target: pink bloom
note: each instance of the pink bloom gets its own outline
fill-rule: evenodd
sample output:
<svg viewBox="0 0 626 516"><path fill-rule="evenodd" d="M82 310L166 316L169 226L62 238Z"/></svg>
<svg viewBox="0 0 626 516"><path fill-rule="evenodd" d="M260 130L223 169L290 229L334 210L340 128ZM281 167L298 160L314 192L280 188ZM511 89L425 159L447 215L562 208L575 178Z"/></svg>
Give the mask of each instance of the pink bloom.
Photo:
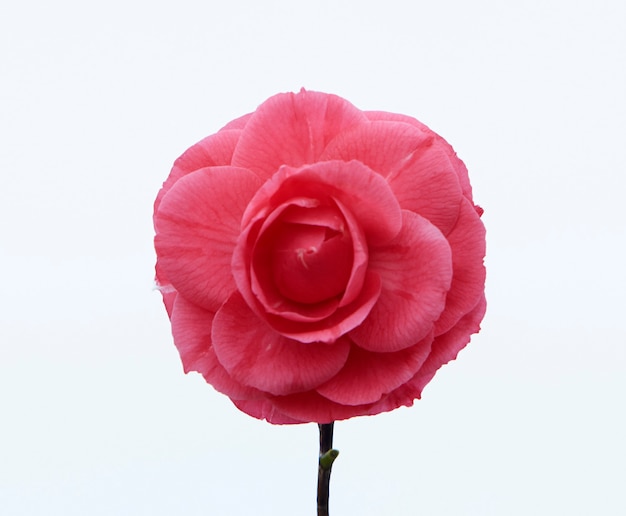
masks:
<svg viewBox="0 0 626 516"><path fill-rule="evenodd" d="M442 138L411 117L380 112L363 112L338 96L302 90L299 94L280 94L270 98L254 112L232 122L187 150L175 163L155 202L157 279L172 325L173 336L186 372L197 371L244 412L276 424L311 422L323 423L410 406L441 366L454 358L478 330L485 311L484 282L485 229L480 219L481 209L474 205L466 167Z"/></svg>

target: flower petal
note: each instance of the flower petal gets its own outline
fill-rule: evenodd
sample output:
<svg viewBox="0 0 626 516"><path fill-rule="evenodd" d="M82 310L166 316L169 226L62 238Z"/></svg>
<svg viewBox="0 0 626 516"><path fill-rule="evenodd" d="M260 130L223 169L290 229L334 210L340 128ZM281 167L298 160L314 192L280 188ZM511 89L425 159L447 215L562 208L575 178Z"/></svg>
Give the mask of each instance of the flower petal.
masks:
<svg viewBox="0 0 626 516"><path fill-rule="evenodd" d="M319 160L339 160L346 161L357 160L366 165L386 178L391 171L397 168L413 154L429 144L432 140L432 136L408 124L395 122L377 121L357 125L338 134L328 145Z"/></svg>
<svg viewBox="0 0 626 516"><path fill-rule="evenodd" d="M276 207L295 198L306 197L322 201L331 198L347 208L353 215L371 245L380 245L392 239L399 232L402 222L401 209L392 190L382 177L360 162L327 161L297 168L283 167L269 180L260 189L251 201L243 217L242 226L247 227L256 220L267 217Z"/></svg>
<svg viewBox="0 0 626 516"><path fill-rule="evenodd" d="M245 252L245 247L235 254L233 270L241 291L254 307L253 293L267 314L273 314L295 321L309 322L318 321L331 315L337 308L349 305L358 298L362 290L368 263L367 243L359 225L349 210L336 201L327 206L321 206L318 200L296 198L274 210L265 220L259 220L260 229L254 233L259 235L251 240L245 233L241 240L245 243L256 240L251 252ZM300 251L311 247L315 248L328 259L315 270L308 262L312 256ZM285 249L284 240L290 240L291 254L296 261L288 266L277 252ZM291 288L280 288L280 283L292 282ZM251 232L256 228L252 225L246 232ZM329 245L335 252L329 253ZM329 275L335 280L329 282Z"/></svg>
<svg viewBox="0 0 626 516"><path fill-rule="evenodd" d="M378 353L367 351L355 345L352 346L347 362L340 372L330 380L315 390L319 393L334 402L346 405L359 405L376 402L385 394L397 388L412 378L427 358L430 351L433 338L432 333L415 345L400 351L389 353Z"/></svg>
<svg viewBox="0 0 626 516"><path fill-rule="evenodd" d="M365 113L369 120L375 121L380 120L402 122L410 124L434 136L438 143L445 151L457 175L463 194L468 200L472 201L472 190L467 169L465 165L458 157L456 153L450 144L440 136L425 125L412 117L400 114L390 113L379 111L367 111Z"/></svg>
<svg viewBox="0 0 626 516"><path fill-rule="evenodd" d="M235 119L229 122L223 127L218 131L221 132L235 129L240 130L244 128L251 117L254 113L248 113Z"/></svg>
<svg viewBox="0 0 626 516"><path fill-rule="evenodd" d="M345 364L349 351L349 342L345 339L340 339L331 344L313 343L303 343L286 338L276 333L253 313L239 293L235 292L217 313L213 325L212 335L214 348L219 361L236 381L276 395L283 395L310 389L332 378Z"/></svg>
<svg viewBox="0 0 626 516"><path fill-rule="evenodd" d="M378 402L371 406L367 413L372 415L393 410L401 406L412 406L415 399L419 399L424 388L432 379L439 368L457 357L459 351L465 347L469 341L472 334L477 333L480 329L480 322L485 314L486 304L484 295L475 308L463 317L454 328L447 333L436 338L433 342L431 352L427 360L414 377L394 391L385 396Z"/></svg>
<svg viewBox="0 0 626 516"><path fill-rule="evenodd" d="M447 332L435 338L430 355L422 368L411 382L413 387L421 391L434 376L436 372L440 367L456 358L458 354L469 342L472 334L478 333L480 329L480 323L485 315L486 307L486 300L483 293L478 303L474 308L460 319L454 327Z"/></svg>
<svg viewBox="0 0 626 516"><path fill-rule="evenodd" d="M363 287L357 298L350 304L337 308L333 314L319 321L306 323L269 314L265 317L267 321L276 331L285 336L304 343L317 342L332 343L359 325L365 320L377 301L381 290L381 280L377 273L367 272L364 280Z"/></svg>
<svg viewBox="0 0 626 516"><path fill-rule="evenodd" d="M156 224L155 244L159 265L171 283L184 297L206 309L216 311L235 288L231 270L232 253L240 232L240 220L249 200L260 186L261 181L250 171L233 167L212 167L191 173L179 180L163 199L155 218Z"/></svg>
<svg viewBox="0 0 626 516"><path fill-rule="evenodd" d="M347 306L359 297L367 273L369 260L369 254L368 243L364 234L361 224L356 218L355 214L340 202L336 202L342 213L352 240L352 267L347 285L340 302L339 307Z"/></svg>
<svg viewBox="0 0 626 516"><path fill-rule="evenodd" d="M401 207L422 215L434 224L445 234L454 226L457 218L462 194L458 179L447 155L431 131L427 132L407 123L379 121L356 126L338 135L328 146L323 154L322 159L358 160L386 178Z"/></svg>
<svg viewBox="0 0 626 516"><path fill-rule="evenodd" d="M365 114L368 120L373 121L388 121L405 123L413 126L427 133L432 133L433 131L427 126L413 117L406 115L382 111L364 111Z"/></svg>
<svg viewBox="0 0 626 516"><path fill-rule="evenodd" d="M449 288L452 275L452 262L449 245L439 230L419 215L403 210L404 224L398 236L386 246L377 248L370 248L370 270L380 275L382 282L381 295L367 318L361 325L350 332L350 336L357 345L370 351L386 352L395 351L414 345L428 335L445 306L446 294Z"/></svg>
<svg viewBox="0 0 626 516"><path fill-rule="evenodd" d="M325 424L340 420L343 420L369 413L369 405L357 405L353 406L336 403L322 396L314 390L302 393L295 394L288 396L280 396L272 398L272 404L280 413L291 418L305 422L315 422L321 424Z"/></svg>
<svg viewBox="0 0 626 516"><path fill-rule="evenodd" d="M241 130L224 130L205 138L191 147L186 151L176 160L168 178L167 178L158 194L154 204L154 213L156 213L162 200L165 195L179 179L188 174L202 168L226 165L230 165L233 152L241 134Z"/></svg>
<svg viewBox="0 0 626 516"><path fill-rule="evenodd" d="M446 300L446 307L435 325L435 336L446 332L455 325L460 318L474 308L484 294L485 276L485 268L483 262L485 254L485 228L478 214L469 200L463 200L458 221L453 230L446 236L452 250L453 278Z"/></svg>
<svg viewBox="0 0 626 516"><path fill-rule="evenodd" d="M172 316L172 330L175 344L179 352L185 372L196 371L202 374L206 381L220 392L227 395L233 399L255 399L263 397L263 393L233 380L223 367L218 361L212 346L211 335L214 314L201 308L178 296L174 304Z"/></svg>
<svg viewBox="0 0 626 516"><path fill-rule="evenodd" d="M430 144L411 155L401 166L393 171L388 178L390 186L402 207L421 215L439 228L445 236L453 228L458 218L461 202L463 198L460 185L448 158L437 145L435 140L431 140Z"/></svg>
<svg viewBox="0 0 626 516"><path fill-rule="evenodd" d="M268 312L299 320L317 320L328 315L337 308L339 297L346 288L353 264L353 249L352 236L346 229L346 222L337 206L323 206L311 199L294 199L274 210L262 225L252 251L251 270L251 289Z"/></svg>
<svg viewBox="0 0 626 516"><path fill-rule="evenodd" d="M270 177L283 165L296 166L316 162L328 142L338 133L350 126L367 120L364 114L347 101L334 95L302 90L299 94L287 93L275 95L262 104L247 122L233 157L232 164L253 170L266 180Z"/></svg>
<svg viewBox="0 0 626 516"><path fill-rule="evenodd" d="M274 404L269 399L264 399L260 400L232 400L234 404L238 409L251 416L261 420L265 420L270 423L279 425L290 424L301 424L311 422L307 420L299 420L285 415L278 411Z"/></svg>

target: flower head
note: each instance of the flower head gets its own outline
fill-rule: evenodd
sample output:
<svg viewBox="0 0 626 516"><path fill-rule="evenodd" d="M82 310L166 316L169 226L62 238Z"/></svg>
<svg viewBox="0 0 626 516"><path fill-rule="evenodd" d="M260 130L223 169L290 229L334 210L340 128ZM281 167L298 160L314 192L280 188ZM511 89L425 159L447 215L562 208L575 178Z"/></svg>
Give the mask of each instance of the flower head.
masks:
<svg viewBox="0 0 626 516"><path fill-rule="evenodd" d="M478 329L485 311L484 282L485 229L480 219L483 210L474 205L467 171L448 143L417 120L402 115L361 111L338 96L302 90L299 94L279 94L268 99L255 112L235 120L189 149L176 161L155 202L157 281L170 317L175 341L186 372L197 371L244 412L276 424L311 422L326 423L359 415L370 415L412 404L440 367L454 358Z"/></svg>

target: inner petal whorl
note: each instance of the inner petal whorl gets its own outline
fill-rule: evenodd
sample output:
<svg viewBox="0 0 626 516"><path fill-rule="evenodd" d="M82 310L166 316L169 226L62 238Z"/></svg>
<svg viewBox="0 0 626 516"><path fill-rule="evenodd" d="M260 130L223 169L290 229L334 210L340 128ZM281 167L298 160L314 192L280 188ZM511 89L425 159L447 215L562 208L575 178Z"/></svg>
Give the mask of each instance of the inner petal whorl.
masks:
<svg viewBox="0 0 626 516"><path fill-rule="evenodd" d="M309 304L318 303L342 295L349 279L352 267L352 243L349 233L332 227L279 221L274 229L271 256L272 276L276 287L282 295L294 302Z"/></svg>

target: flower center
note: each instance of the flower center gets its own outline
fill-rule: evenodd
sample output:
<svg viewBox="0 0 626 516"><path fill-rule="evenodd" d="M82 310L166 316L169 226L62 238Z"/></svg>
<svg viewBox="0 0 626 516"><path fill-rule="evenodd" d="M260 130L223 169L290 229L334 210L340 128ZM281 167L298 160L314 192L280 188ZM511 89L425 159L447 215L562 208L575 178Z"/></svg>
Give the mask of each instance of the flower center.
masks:
<svg viewBox="0 0 626 516"><path fill-rule="evenodd" d="M278 221L273 229L274 238L272 243L271 264L273 281L280 294L291 301L308 304L318 303L343 294L350 277L353 260L353 248L351 236L344 229L343 221L337 217L333 226L293 222L284 220Z"/></svg>

